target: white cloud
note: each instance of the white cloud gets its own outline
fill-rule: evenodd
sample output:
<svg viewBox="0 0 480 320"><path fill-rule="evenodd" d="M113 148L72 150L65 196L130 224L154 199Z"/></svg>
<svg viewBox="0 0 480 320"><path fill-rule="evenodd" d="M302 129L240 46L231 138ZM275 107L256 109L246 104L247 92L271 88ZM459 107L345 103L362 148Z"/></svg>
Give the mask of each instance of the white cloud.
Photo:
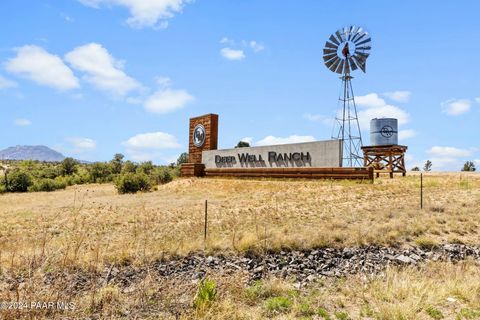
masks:
<svg viewBox="0 0 480 320"><path fill-rule="evenodd" d="M362 107L358 112L358 116L360 124L361 129L364 131L368 131L370 126L370 120L376 118L394 118L398 119L399 126L403 125L409 122L410 116L407 112L400 108L396 106L386 104L386 102L375 93L371 93L364 96L359 96L355 98L356 105Z"/></svg>
<svg viewBox="0 0 480 320"><path fill-rule="evenodd" d="M229 60L242 60L246 57L243 50L237 50L229 48L222 48L220 52L223 57Z"/></svg>
<svg viewBox="0 0 480 320"><path fill-rule="evenodd" d="M93 150L97 147L97 143L93 140L88 138L75 137L71 137L66 139L73 147L72 153L80 153Z"/></svg>
<svg viewBox="0 0 480 320"><path fill-rule="evenodd" d="M464 163L472 157L477 150L476 148L462 149L454 147L444 146L433 146L425 152L431 156L432 166L435 170L450 170L457 171L461 169Z"/></svg>
<svg viewBox="0 0 480 320"><path fill-rule="evenodd" d="M125 7L129 10L131 15L127 20L128 25L134 28L152 27L156 29L162 29L167 27L168 23L166 20L174 17L176 13L181 13L186 4L192 2L191 0L79 0L82 4L99 9L101 5L116 5Z"/></svg>
<svg viewBox="0 0 480 320"><path fill-rule="evenodd" d="M70 22L74 22L74 19L68 15L64 13L61 13L61 16L65 21Z"/></svg>
<svg viewBox="0 0 480 320"><path fill-rule="evenodd" d="M441 103L441 104L444 114L455 116L463 114L469 111L471 107L471 103L470 100L466 99L451 99Z"/></svg>
<svg viewBox="0 0 480 320"><path fill-rule="evenodd" d="M5 78L0 75L0 90L5 89L13 88L17 87L17 83L13 81L9 80Z"/></svg>
<svg viewBox="0 0 480 320"><path fill-rule="evenodd" d="M255 143L255 145L260 146L274 145L283 144L296 143L307 142L311 142L316 140L313 136L306 136L292 135L287 137L282 137L268 136L261 140Z"/></svg>
<svg viewBox="0 0 480 320"><path fill-rule="evenodd" d="M472 155L473 153L471 150L461 149L453 147L443 146L435 146L431 148L426 152L434 156L441 157L457 158L458 157L468 157Z"/></svg>
<svg viewBox="0 0 480 320"><path fill-rule="evenodd" d="M409 91L395 91L391 92L387 92L383 94L383 95L392 100L398 102L404 102L402 103L408 102L411 96L411 92Z"/></svg>
<svg viewBox="0 0 480 320"><path fill-rule="evenodd" d="M322 123L324 125L329 126L333 125L333 119L320 114L313 114L307 113L303 115L304 118L310 121Z"/></svg>
<svg viewBox="0 0 480 320"><path fill-rule="evenodd" d="M31 80L41 85L52 87L56 89L63 90L78 88L79 84L78 80L75 76L70 68L66 66L62 60L57 56L49 53L42 48L34 45L26 45L16 49L17 52L17 56L7 61L6 66L7 71L21 76Z"/></svg>
<svg viewBox="0 0 480 320"><path fill-rule="evenodd" d="M366 107L372 108L377 107L381 107L385 105L386 105L385 101L378 96L379 95L375 93L371 93L363 96L357 96L355 97L355 101L356 105Z"/></svg>
<svg viewBox="0 0 480 320"><path fill-rule="evenodd" d="M155 149L155 150L180 148L181 146L173 135L167 133L161 132L154 132L148 133L138 134L130 138L122 144L129 149Z"/></svg>
<svg viewBox="0 0 480 320"><path fill-rule="evenodd" d="M170 86L172 82L170 78L168 77L164 77L160 76L155 78L157 84L161 87L170 87Z"/></svg>
<svg viewBox="0 0 480 320"><path fill-rule="evenodd" d="M91 43L76 48L65 55L65 59L72 67L85 73L84 79L92 84L99 89L105 91L109 92L117 96L123 96L133 90L142 88L139 82L125 74L123 70L124 62L116 59L101 45L96 43Z"/></svg>
<svg viewBox="0 0 480 320"><path fill-rule="evenodd" d="M194 97L185 90L175 90L167 88L168 89L161 89L157 91L152 95L148 97L144 104L146 110L150 112L157 113L161 114L171 112L178 109L182 108L188 103L194 100Z"/></svg>
<svg viewBox="0 0 480 320"><path fill-rule="evenodd" d="M407 129L403 130L399 130L398 135L399 140L405 140L416 136L416 132L412 129Z"/></svg>
<svg viewBox="0 0 480 320"><path fill-rule="evenodd" d="M265 49L264 45L252 40L252 41L249 42L249 46L252 48L255 53L262 51Z"/></svg>
<svg viewBox="0 0 480 320"><path fill-rule="evenodd" d="M27 119L21 118L14 120L14 124L18 126L29 126L31 125L31 121Z"/></svg>
<svg viewBox="0 0 480 320"><path fill-rule="evenodd" d="M223 37L220 41L221 44L227 44L232 46L235 45L235 41L230 39L227 37Z"/></svg>
<svg viewBox="0 0 480 320"><path fill-rule="evenodd" d="M245 137L239 140L245 142L246 142L250 144L252 144L253 140L253 137Z"/></svg>

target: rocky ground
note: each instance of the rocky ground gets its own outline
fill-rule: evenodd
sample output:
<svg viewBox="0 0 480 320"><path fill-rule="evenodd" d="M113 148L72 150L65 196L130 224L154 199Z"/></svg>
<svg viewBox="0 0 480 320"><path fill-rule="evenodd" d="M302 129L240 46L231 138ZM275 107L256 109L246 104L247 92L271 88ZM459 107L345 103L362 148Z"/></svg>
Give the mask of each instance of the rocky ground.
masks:
<svg viewBox="0 0 480 320"><path fill-rule="evenodd" d="M480 247L455 244L446 244L435 248L426 250L419 248L401 249L373 246L358 248L348 248L340 249L326 248L303 251L285 251L260 255L228 256L212 256L199 253L180 258L159 261L147 266L137 267L129 265L107 267L101 272L93 272L78 270L65 271L61 273L55 272L44 274L44 285L52 285L60 279L69 279L70 287L72 291L76 292L90 289L93 282L102 287L108 284L115 284L125 292L133 289L137 283L144 279L147 273L159 278L194 281L212 273L225 275L243 273L249 282L271 276L286 278L293 278L299 286L322 277L341 277L350 274L363 273L367 275L372 275L381 271L388 265L420 265L428 261L450 261L457 262L468 258L480 261ZM27 280L22 277L12 277L5 273L0 277L0 281L12 290L20 286Z"/></svg>

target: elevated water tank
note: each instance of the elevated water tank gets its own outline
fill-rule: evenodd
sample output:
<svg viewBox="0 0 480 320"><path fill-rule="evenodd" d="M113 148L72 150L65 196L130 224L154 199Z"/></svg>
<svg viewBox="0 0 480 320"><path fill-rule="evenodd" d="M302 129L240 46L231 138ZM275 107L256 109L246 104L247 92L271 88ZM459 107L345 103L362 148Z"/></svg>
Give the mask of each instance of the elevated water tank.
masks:
<svg viewBox="0 0 480 320"><path fill-rule="evenodd" d="M370 142L372 146L393 145L398 145L398 120L393 118L376 118L371 120L370 125Z"/></svg>

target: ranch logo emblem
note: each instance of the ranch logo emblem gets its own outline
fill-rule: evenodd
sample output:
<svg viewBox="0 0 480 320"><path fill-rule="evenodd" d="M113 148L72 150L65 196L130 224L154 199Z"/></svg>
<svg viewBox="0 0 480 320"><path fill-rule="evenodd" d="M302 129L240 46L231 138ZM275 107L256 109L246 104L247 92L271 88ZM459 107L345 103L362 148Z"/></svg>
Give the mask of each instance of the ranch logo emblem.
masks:
<svg viewBox="0 0 480 320"><path fill-rule="evenodd" d="M388 138L392 136L394 132L393 128L391 126L385 125L380 131L381 135L384 137Z"/></svg>
<svg viewBox="0 0 480 320"><path fill-rule="evenodd" d="M205 129L203 125L201 124L199 124L195 126L193 133L193 142L196 147L202 147L205 141Z"/></svg>

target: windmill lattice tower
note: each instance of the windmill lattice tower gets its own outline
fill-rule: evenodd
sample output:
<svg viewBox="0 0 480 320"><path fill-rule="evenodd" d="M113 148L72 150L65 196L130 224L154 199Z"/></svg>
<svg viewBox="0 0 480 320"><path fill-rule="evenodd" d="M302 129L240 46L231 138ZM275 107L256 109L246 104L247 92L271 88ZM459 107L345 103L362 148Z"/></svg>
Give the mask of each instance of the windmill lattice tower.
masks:
<svg viewBox="0 0 480 320"><path fill-rule="evenodd" d="M366 70L366 59L368 58L371 48L371 39L367 32L360 27L353 26L349 26L338 30L328 38L323 51L323 56L325 64L330 71L343 75L340 78L342 82L341 91L339 97L337 111L332 133L332 138L342 140L342 166L347 166L351 167L362 166L363 158L361 154L362 140L361 133L351 80L354 78L349 74L356 69L361 69L364 73Z"/></svg>

